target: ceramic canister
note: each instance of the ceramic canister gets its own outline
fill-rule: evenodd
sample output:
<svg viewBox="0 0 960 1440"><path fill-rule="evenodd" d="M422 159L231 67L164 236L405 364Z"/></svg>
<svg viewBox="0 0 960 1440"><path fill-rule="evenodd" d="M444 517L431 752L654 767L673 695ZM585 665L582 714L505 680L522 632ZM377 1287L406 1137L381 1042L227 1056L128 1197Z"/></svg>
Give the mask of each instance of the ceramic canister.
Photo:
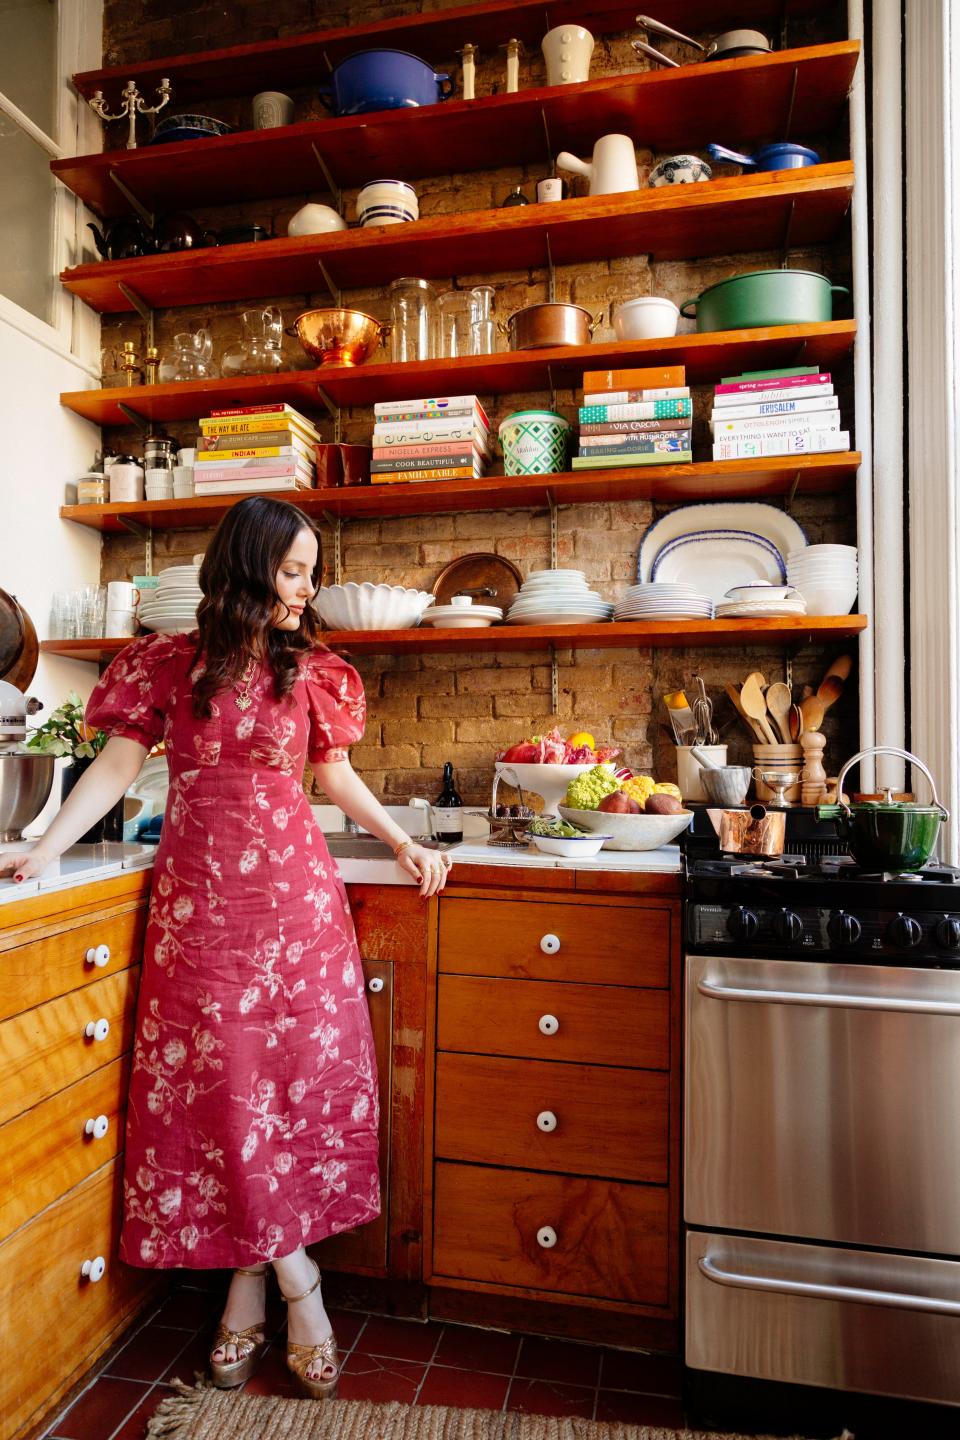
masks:
<svg viewBox="0 0 960 1440"><path fill-rule="evenodd" d="M543 410L521 411L507 417L499 426L499 436L504 458L504 467L506 475L523 475L557 473L566 469L570 427L568 421L558 414Z"/></svg>
<svg viewBox="0 0 960 1440"><path fill-rule="evenodd" d="M584 27L574 24L566 24L551 29L543 38L541 47L546 63L547 85L556 85L585 82L589 77L590 62L594 47L594 38Z"/></svg>

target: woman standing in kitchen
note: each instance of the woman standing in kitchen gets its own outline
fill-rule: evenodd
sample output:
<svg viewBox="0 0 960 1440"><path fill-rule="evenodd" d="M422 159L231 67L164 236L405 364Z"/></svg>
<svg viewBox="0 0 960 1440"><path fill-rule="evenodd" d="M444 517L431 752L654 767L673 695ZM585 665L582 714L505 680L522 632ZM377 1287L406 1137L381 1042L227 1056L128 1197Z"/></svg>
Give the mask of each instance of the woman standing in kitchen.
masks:
<svg viewBox="0 0 960 1440"><path fill-rule="evenodd" d="M288 1306L288 1365L307 1394L322 1399L334 1394L339 1375L338 1353L308 1245L374 1219L379 1212L377 1073L360 959L343 882L313 819L300 779L307 759L327 796L358 823L394 847L398 863L429 897L444 887L449 861L410 840L352 770L347 748L363 734L366 701L356 670L322 646L311 601L320 580L320 544L313 522L292 504L255 496L235 505L218 526L201 565L196 632L136 639L109 666L89 698L86 721L111 737L32 852L0 858L0 871L20 880L38 874L115 804L134 780L152 746L164 740L171 781L154 872L140 988L127 1119L122 1256L131 1266L234 1269L234 1275L210 1360L214 1384L228 1388L246 1380L265 1348L265 1291L271 1265Z"/></svg>

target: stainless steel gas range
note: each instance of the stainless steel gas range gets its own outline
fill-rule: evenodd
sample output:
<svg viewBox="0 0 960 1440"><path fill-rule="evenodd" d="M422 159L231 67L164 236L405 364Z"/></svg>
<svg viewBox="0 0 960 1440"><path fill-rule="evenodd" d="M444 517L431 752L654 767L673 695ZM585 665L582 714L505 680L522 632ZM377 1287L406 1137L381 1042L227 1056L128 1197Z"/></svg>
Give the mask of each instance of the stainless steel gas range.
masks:
<svg viewBox="0 0 960 1440"><path fill-rule="evenodd" d="M685 1059L686 1362L694 1369L960 1405L960 872L932 865L918 877L860 876L846 860L751 862L689 857L686 915Z"/></svg>

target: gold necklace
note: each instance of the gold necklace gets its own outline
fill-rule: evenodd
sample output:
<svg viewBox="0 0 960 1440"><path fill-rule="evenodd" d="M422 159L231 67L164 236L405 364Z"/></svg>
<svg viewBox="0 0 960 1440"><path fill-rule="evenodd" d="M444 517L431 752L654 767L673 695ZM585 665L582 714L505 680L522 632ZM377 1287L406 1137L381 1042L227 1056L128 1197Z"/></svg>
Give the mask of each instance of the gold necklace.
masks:
<svg viewBox="0 0 960 1440"><path fill-rule="evenodd" d="M251 691L253 678L256 668L256 659L250 658L239 679L234 686L236 707L241 713L246 712L251 707L253 700Z"/></svg>

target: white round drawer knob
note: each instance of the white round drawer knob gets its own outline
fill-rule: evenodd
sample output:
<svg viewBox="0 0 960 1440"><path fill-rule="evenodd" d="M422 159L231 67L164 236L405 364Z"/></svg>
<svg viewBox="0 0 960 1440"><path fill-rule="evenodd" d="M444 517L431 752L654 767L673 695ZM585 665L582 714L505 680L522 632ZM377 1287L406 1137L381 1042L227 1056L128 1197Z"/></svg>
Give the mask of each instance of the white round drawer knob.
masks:
<svg viewBox="0 0 960 1440"><path fill-rule="evenodd" d="M561 943L559 937L552 933L547 933L541 937L539 944L541 951L546 954L551 955L555 954L561 949Z"/></svg>
<svg viewBox="0 0 960 1440"><path fill-rule="evenodd" d="M101 1114L95 1118L88 1118L84 1127L84 1131L86 1135L91 1136L95 1139L100 1139L105 1137L108 1131L109 1125L109 1121L106 1115Z"/></svg>
<svg viewBox="0 0 960 1440"><path fill-rule="evenodd" d="M537 1242L542 1248L547 1249L553 1248L557 1242L557 1233L553 1227L549 1226L543 1226L537 1232Z"/></svg>
<svg viewBox="0 0 960 1440"><path fill-rule="evenodd" d="M84 1033L87 1038L92 1038L96 1043L105 1040L108 1036L110 1027L109 1022L106 1018L101 1018L96 1021L88 1021L84 1029Z"/></svg>
<svg viewBox="0 0 960 1440"><path fill-rule="evenodd" d="M548 1110L540 1112L537 1116L536 1121L538 1129L545 1133L550 1133L556 1130L558 1122L555 1113Z"/></svg>
<svg viewBox="0 0 960 1440"><path fill-rule="evenodd" d="M106 1266L105 1260L103 1256L98 1256L93 1259L87 1259L82 1263L81 1270L81 1275L86 1278L95 1283L102 1279L105 1272Z"/></svg>
<svg viewBox="0 0 960 1440"><path fill-rule="evenodd" d="M89 948L86 952L85 958L87 964L103 967L107 965L111 957L111 954L109 946L103 944Z"/></svg>
<svg viewBox="0 0 960 1440"><path fill-rule="evenodd" d="M380 977L374 977L369 980L367 987L370 992L376 994L381 993L384 988L384 980Z"/></svg>
<svg viewBox="0 0 960 1440"><path fill-rule="evenodd" d="M541 1016L538 1022L538 1027L541 1033L546 1036L551 1036L557 1034L559 1027L559 1021L556 1016L548 1013Z"/></svg>

